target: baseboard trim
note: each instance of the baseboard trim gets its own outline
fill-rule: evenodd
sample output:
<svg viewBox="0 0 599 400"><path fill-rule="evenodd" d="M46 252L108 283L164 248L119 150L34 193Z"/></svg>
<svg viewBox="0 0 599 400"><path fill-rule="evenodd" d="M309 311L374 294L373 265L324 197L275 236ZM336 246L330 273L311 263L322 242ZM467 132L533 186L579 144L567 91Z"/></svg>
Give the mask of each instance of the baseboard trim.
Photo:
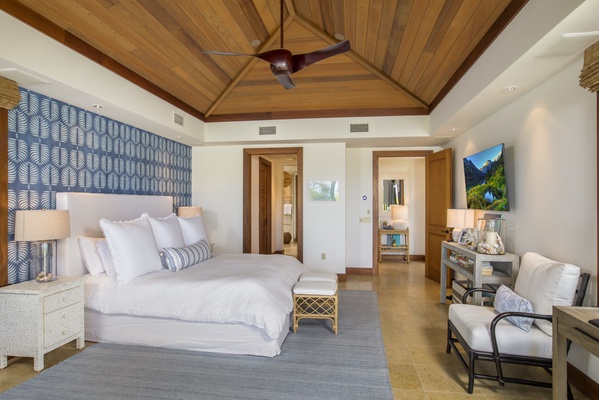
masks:
<svg viewBox="0 0 599 400"><path fill-rule="evenodd" d="M372 276L373 274L373 269L371 268L346 268L346 274L349 275L368 275Z"/></svg>
<svg viewBox="0 0 599 400"><path fill-rule="evenodd" d="M599 400L599 383L596 382L570 363L567 363L567 372L568 380L571 385L576 387L581 392L591 400Z"/></svg>

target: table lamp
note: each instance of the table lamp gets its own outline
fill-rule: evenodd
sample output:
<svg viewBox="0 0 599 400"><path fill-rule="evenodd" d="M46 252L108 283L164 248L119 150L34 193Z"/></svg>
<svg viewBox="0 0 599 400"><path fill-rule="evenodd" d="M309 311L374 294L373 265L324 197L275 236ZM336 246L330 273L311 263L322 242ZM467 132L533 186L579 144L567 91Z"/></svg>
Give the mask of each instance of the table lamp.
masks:
<svg viewBox="0 0 599 400"><path fill-rule="evenodd" d="M408 207L406 206L395 205L391 205L391 214L392 224L393 228L397 230L406 229L408 226L407 218L408 220Z"/></svg>
<svg viewBox="0 0 599 400"><path fill-rule="evenodd" d="M202 207L198 206L183 206L177 208L177 215L180 217L184 218L188 218L193 217L198 215L203 216Z"/></svg>
<svg viewBox="0 0 599 400"><path fill-rule="evenodd" d="M15 220L15 241L25 241L32 242L33 260L32 270L35 280L39 282L48 282L56 279L57 273L55 244L56 240L66 238L70 236L70 222L68 210L17 210Z"/></svg>
<svg viewBox="0 0 599 400"><path fill-rule="evenodd" d="M458 209L447 209L447 228L453 228L452 235L452 241L457 242L459 238L459 235L462 229L470 228L474 228L474 210Z"/></svg>

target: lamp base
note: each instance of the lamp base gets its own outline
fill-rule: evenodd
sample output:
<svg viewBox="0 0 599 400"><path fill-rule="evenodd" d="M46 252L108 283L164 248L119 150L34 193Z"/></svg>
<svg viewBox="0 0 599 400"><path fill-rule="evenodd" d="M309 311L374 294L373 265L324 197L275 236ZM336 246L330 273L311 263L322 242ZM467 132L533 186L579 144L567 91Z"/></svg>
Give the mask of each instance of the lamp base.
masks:
<svg viewBox="0 0 599 400"><path fill-rule="evenodd" d="M33 266L32 272L33 278L38 282L48 282L56 280L57 275L56 272L56 264L53 258L54 251L53 250L54 241L39 241L37 242L32 242L33 261L32 268Z"/></svg>
<svg viewBox="0 0 599 400"><path fill-rule="evenodd" d="M454 228L452 232L452 239L454 242L458 242L460 234L462 229L460 228Z"/></svg>

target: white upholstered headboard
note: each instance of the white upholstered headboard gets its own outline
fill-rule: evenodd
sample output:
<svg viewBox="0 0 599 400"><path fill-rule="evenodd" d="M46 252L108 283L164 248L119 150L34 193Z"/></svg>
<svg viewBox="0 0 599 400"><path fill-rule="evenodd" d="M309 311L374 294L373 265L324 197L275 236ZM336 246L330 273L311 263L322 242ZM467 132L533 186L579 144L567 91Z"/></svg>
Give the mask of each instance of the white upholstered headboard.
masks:
<svg viewBox="0 0 599 400"><path fill-rule="evenodd" d="M103 237L98 221L103 218L111 220L126 220L138 218L144 212L153 217L163 217L173 213L173 199L169 196L123 195L115 194L105 194L73 193L62 192L56 194L57 209L70 211L71 237L57 241L57 275L62 276L81 276L87 273L79 248L77 240L78 236Z"/></svg>

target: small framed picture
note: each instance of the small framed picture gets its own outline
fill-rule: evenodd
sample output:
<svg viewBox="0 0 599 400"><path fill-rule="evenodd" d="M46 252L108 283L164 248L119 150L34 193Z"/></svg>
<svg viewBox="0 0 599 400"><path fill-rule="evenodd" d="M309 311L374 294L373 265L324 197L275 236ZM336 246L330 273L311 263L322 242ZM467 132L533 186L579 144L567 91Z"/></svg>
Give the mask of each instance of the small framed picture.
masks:
<svg viewBox="0 0 599 400"><path fill-rule="evenodd" d="M467 245L469 241L470 238L469 231L468 229L462 229L459 235L458 244L465 245Z"/></svg>
<svg viewBox="0 0 599 400"><path fill-rule="evenodd" d="M381 221L381 229L386 229L387 227L387 221Z"/></svg>

